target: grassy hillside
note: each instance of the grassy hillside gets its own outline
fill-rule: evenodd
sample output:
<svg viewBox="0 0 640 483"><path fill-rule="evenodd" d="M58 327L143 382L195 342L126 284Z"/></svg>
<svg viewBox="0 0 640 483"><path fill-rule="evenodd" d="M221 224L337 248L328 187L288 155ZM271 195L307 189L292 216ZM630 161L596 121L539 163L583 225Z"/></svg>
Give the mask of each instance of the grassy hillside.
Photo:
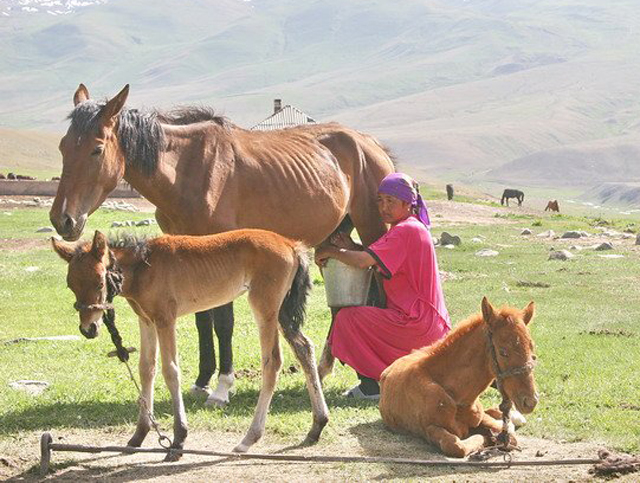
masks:
<svg viewBox="0 0 640 483"><path fill-rule="evenodd" d="M59 175L61 171L61 157L57 148L60 138L57 134L29 131L5 129L0 128L0 173L6 174L11 171L21 174L35 176L41 179Z"/></svg>
<svg viewBox="0 0 640 483"><path fill-rule="evenodd" d="M113 96L126 82L132 85L130 105L164 107L188 103L210 104L243 126L250 126L270 113L272 99L279 96L321 120L339 120L377 135L396 151L403 163L428 178L462 181L501 180L522 167L518 181L545 186L573 178L571 158L580 158L590 142L606 144L608 164L607 178L615 182L627 177L620 157L632 136L639 134L640 88L635 80L640 64L636 53L640 35L640 20L634 0L552 0L509 2L505 0L350 1L326 0L183 1L177 9L175 2L111 0L66 16L15 16L0 23L0 33L6 41L0 45L0 124L12 127L62 129L77 83L84 82L95 97ZM543 170L529 170L530 161L559 168L551 177ZM579 167L586 181L599 176L587 165Z"/></svg>

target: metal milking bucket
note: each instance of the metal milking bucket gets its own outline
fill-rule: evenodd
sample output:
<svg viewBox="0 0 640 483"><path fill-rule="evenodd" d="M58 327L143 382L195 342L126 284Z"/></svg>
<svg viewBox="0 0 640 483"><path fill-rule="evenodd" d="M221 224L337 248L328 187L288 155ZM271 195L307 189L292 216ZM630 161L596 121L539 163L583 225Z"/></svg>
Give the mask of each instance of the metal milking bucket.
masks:
<svg viewBox="0 0 640 483"><path fill-rule="evenodd" d="M326 264L321 270L324 280L327 304L330 307L362 306L366 304L373 272L373 269L361 269L347 265L335 259L329 258Z"/></svg>

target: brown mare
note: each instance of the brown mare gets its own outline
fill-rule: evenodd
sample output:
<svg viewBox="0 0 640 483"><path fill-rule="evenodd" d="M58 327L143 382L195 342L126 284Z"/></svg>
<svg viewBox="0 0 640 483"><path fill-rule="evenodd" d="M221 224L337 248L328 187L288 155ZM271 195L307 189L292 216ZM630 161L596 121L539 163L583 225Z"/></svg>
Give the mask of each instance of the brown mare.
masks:
<svg viewBox="0 0 640 483"><path fill-rule="evenodd" d="M538 402L533 373L535 359L533 343L527 326L534 315L534 305L532 301L523 311L506 306L496 311L485 297L482 301L482 314L476 314L460 324L445 339L399 359L384 371L381 378L380 410L384 423L393 430L412 433L425 438L450 457L464 457L490 443L493 434L502 430L502 423L494 418L503 416L498 409L484 411L478 397L496 379L503 395L509 398L521 413L531 413Z"/></svg>
<svg viewBox="0 0 640 483"><path fill-rule="evenodd" d="M128 85L106 104L90 100L88 91L82 83L73 96L75 108L70 115L71 125L59 144L63 159L62 176L49 218L64 240L76 241L82 233L87 217L94 212L123 178L156 207L156 219L163 232L172 234L205 235L241 228L262 228L316 246L327 240L337 228L350 232L353 225L366 246L386 232L375 203L378 186L382 178L394 170L390 157L374 138L333 123L266 132L244 130L206 109L193 108L165 114L155 112L145 113L123 108L129 92ZM200 370L194 389L205 389L216 368L212 335L212 317L220 347L220 371L217 389L208 397L207 404L226 404L233 381L231 342L233 327L233 307L229 305L196 314L200 345ZM326 347L320 364L322 377L331 371L333 359Z"/></svg>
<svg viewBox="0 0 640 483"><path fill-rule="evenodd" d="M96 338L105 306L108 271L116 271L122 274L123 281L121 293L139 318L141 345L139 368L143 397L151 411L153 406L153 385L158 344L160 349L163 375L172 397L174 417L174 436L172 448L182 449L187 433L186 417L180 386L180 374L176 341L176 317L230 302L245 292L259 329L262 366L262 384L253 421L246 435L234 451L244 452L262 436L268 409L282 362L278 333L279 327L304 370L313 412L313 424L305 442L316 442L328 420L328 413L315 364L313 345L300 330L310 283L304 246L274 233L262 230L238 230L221 234L200 237L184 236L165 236L145 241L134 241L123 246L110 246L104 236L96 231L93 242L74 244L52 240L55 251L69 263L67 283L75 295L82 334L89 338ZM136 431L127 445L140 446L150 429L149 414L141 407Z"/></svg>
<svg viewBox="0 0 640 483"><path fill-rule="evenodd" d="M548 211L555 212L559 213L559 208L558 201L556 200L549 200L547 205L544 211Z"/></svg>

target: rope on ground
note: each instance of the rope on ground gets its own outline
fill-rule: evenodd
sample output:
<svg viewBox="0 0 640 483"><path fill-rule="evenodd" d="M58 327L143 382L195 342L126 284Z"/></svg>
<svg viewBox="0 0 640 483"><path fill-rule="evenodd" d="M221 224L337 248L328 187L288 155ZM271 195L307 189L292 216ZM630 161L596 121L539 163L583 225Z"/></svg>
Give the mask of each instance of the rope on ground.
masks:
<svg viewBox="0 0 640 483"><path fill-rule="evenodd" d="M635 457L627 455L620 456L611 454L608 450L601 450L597 453L602 461L594 465L594 467L589 470L589 473L596 476L616 476L640 471L640 457Z"/></svg>

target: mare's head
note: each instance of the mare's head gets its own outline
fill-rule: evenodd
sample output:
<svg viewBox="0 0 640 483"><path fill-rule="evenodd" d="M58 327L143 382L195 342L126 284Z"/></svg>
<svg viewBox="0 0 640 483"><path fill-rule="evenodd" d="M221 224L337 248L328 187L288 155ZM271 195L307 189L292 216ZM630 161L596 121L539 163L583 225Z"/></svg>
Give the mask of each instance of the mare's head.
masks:
<svg viewBox="0 0 640 483"><path fill-rule="evenodd" d="M56 196L50 212L50 219L56 230L65 240L74 241L81 236L87 217L98 208L123 177L125 169L125 156L117 140L118 117L128 96L129 86L125 86L120 93L104 104L90 100L87 88L81 83L73 97L75 107L70 115L71 123L59 146L63 159L63 168Z"/></svg>
<svg viewBox="0 0 640 483"><path fill-rule="evenodd" d="M495 359L494 372L505 393L514 404L519 411L526 414L532 412L537 404L538 400L533 373L533 367L535 363L534 345L527 326L533 318L535 307L532 301L523 310L507 307L496 310L489 302L485 296L482 301L482 315L487 328L488 338L490 357Z"/></svg>
<svg viewBox="0 0 640 483"><path fill-rule="evenodd" d="M53 248L63 260L68 262L67 284L77 298L74 307L79 311L80 324L79 329L84 336L91 339L97 336L107 296L106 277L108 268L113 262L112 255L109 249L106 237L101 233L96 231L92 242L66 243L52 238Z"/></svg>

